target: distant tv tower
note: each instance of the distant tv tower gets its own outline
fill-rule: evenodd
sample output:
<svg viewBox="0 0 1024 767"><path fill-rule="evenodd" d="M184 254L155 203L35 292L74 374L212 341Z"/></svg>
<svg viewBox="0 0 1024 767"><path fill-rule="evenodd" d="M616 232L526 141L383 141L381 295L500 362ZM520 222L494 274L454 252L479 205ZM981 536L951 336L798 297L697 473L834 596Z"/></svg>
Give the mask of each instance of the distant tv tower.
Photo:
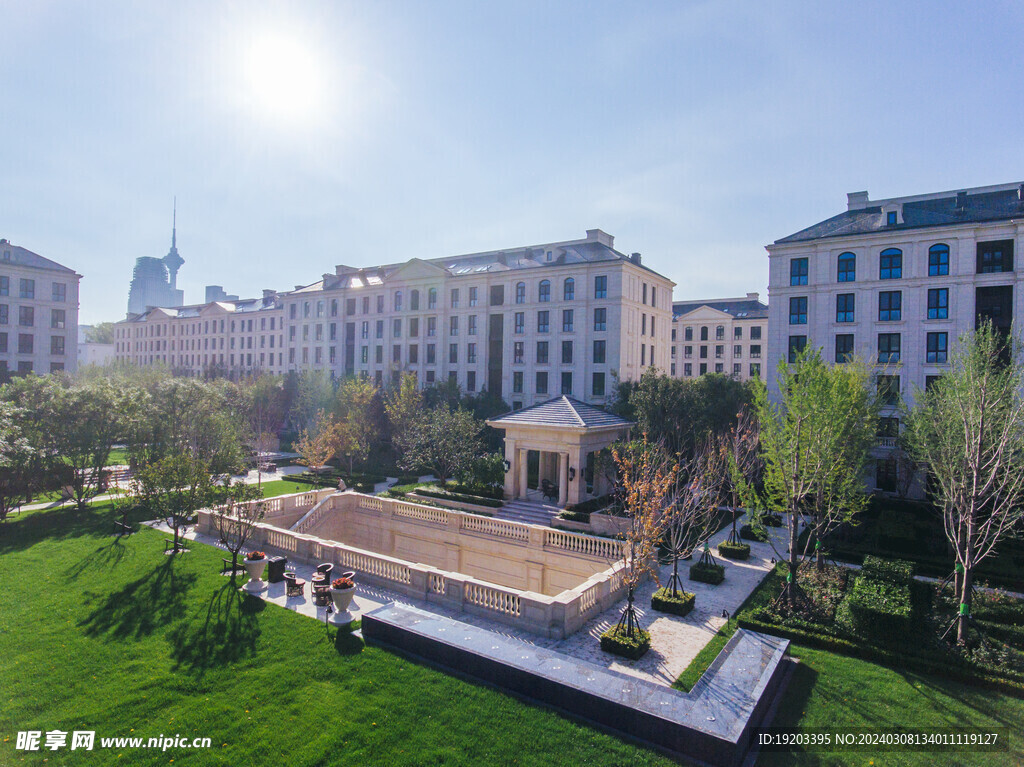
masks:
<svg viewBox="0 0 1024 767"><path fill-rule="evenodd" d="M176 280L177 272L183 264L184 260L179 254L176 247L176 195L173 202L172 224L172 241L170 249L168 253L162 260L167 268L169 275L169 282L171 289L176 289Z"/></svg>

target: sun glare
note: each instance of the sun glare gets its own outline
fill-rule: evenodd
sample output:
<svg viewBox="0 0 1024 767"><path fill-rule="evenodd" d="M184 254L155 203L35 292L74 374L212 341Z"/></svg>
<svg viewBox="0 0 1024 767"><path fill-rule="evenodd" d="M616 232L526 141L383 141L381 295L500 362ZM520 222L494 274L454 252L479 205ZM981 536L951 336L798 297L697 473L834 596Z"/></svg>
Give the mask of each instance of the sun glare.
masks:
<svg viewBox="0 0 1024 767"><path fill-rule="evenodd" d="M313 119L323 102L324 75L323 64L312 49L296 39L280 34L269 34L254 38L246 51L244 66L248 99L254 108L271 117L288 121Z"/></svg>

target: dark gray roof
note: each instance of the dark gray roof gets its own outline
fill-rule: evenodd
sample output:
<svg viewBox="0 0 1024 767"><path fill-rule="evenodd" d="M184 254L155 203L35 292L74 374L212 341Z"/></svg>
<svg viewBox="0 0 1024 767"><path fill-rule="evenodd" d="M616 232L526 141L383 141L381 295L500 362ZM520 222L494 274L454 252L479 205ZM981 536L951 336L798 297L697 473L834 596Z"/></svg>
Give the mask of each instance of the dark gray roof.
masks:
<svg viewBox="0 0 1024 767"><path fill-rule="evenodd" d="M957 192L934 199L916 200L910 199L902 204L903 223L891 226L887 225L881 204L854 210L849 210L784 238L776 240L776 244L813 240L821 238L854 235L874 232L1006 220L1024 216L1024 202L1020 198L1018 188L974 193L968 192L959 206Z"/></svg>
<svg viewBox="0 0 1024 767"><path fill-rule="evenodd" d="M768 319L768 306L757 300L745 299L730 299L703 301L698 300L673 303L673 319L679 319L699 308L705 306L724 312L740 319Z"/></svg>
<svg viewBox="0 0 1024 767"><path fill-rule="evenodd" d="M19 266L57 271L74 274L74 270L19 246L14 245L4 239L0 241L0 266L4 263L12 263Z"/></svg>
<svg viewBox="0 0 1024 767"><path fill-rule="evenodd" d="M537 425L555 427L582 428L624 428L635 424L606 411L563 395L527 408L511 412L488 421L490 425L500 428L504 425Z"/></svg>

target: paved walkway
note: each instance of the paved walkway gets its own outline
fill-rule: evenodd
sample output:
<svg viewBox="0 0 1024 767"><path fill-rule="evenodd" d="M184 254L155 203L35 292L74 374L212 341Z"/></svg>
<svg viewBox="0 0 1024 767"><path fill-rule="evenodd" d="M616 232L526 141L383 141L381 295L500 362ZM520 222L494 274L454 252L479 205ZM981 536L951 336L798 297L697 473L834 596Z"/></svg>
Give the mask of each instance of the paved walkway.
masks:
<svg viewBox="0 0 1024 767"><path fill-rule="evenodd" d="M618 671L662 685L671 685L726 621L722 615L723 609L732 615L771 569L772 547L766 543L751 542L751 558L743 563L716 557L726 570L725 582L717 586L693 582L688 577L689 562L680 562L680 570L686 590L696 593L695 608L687 617L680 617L656 612L650 609L650 598L657 586L653 581L640 586L635 601L642 625L652 632L652 649L638 661L626 660L602 651L599 646L598 636L617 622L625 600L590 621L578 632L563 640L549 639L477 616L453 610L361 583L357 580L357 591L349 612L355 618L391 602L411 605L541 647L551 649ZM326 608L314 606L309 590L309 580L315 568L314 564L289 561L289 568L307 581L304 597L286 598L284 583L272 584L257 596L282 607L322 621L327 617ZM187 534L187 538L223 549L222 545L210 536L196 535L194 531ZM728 526L711 538L713 546L728 536L732 527ZM672 569L668 565L660 570L661 583L667 583ZM267 556L276 555L268 547ZM158 529L164 529L162 525L151 524Z"/></svg>

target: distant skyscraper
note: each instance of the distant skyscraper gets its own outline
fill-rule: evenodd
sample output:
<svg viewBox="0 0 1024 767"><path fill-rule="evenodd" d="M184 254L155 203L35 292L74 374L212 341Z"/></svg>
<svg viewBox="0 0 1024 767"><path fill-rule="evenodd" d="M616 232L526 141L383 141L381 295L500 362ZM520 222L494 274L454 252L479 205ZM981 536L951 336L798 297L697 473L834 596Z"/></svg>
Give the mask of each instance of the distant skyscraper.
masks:
<svg viewBox="0 0 1024 767"><path fill-rule="evenodd" d="M129 316L143 313L150 307L171 307L184 305L183 291L176 288L177 273L184 261L178 252L176 245L176 203L172 223L172 242L168 254L161 259L153 257L141 257L137 259L130 287L127 311Z"/></svg>

